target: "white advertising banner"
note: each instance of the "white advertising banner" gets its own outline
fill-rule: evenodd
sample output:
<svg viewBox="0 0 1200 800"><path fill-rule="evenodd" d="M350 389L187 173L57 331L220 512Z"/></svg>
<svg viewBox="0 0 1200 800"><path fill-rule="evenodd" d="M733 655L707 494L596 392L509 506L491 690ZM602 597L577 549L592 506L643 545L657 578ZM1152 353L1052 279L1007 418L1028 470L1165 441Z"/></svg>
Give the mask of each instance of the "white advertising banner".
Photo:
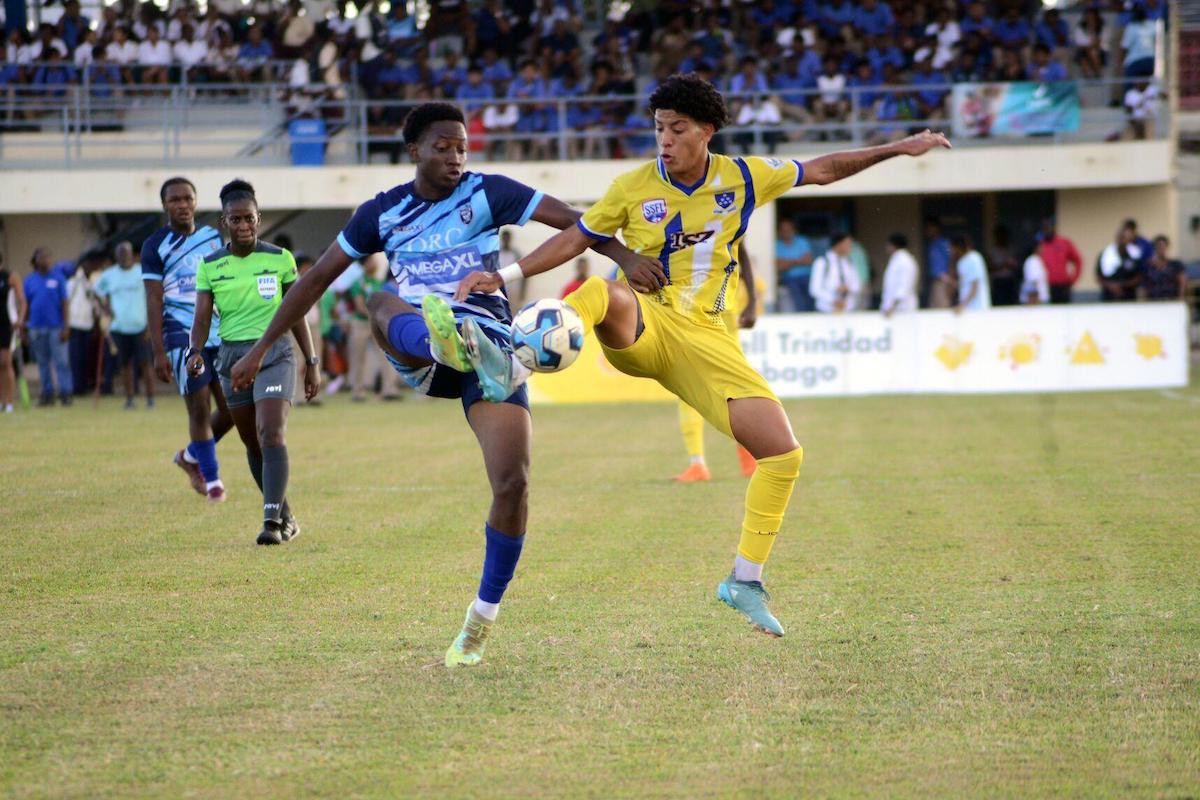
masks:
<svg viewBox="0 0 1200 800"><path fill-rule="evenodd" d="M885 317L878 312L835 315L812 313L760 317L756 328L740 333L746 357L781 397L833 396L890 393L975 393L1183 387L1188 383L1188 313L1183 303L1141 303L1137 304L1007 307L978 312L924 311Z"/></svg>

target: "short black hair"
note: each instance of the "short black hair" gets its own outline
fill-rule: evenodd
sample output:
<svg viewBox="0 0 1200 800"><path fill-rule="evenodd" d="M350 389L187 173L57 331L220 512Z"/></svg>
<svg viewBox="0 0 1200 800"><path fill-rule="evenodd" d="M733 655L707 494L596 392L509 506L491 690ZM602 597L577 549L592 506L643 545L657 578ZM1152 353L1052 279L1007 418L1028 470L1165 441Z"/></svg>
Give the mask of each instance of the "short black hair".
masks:
<svg viewBox="0 0 1200 800"><path fill-rule="evenodd" d="M1122 228L1130 230L1137 230L1138 226L1136 220L1132 218L1127 218L1122 224Z"/></svg>
<svg viewBox="0 0 1200 800"><path fill-rule="evenodd" d="M220 201L222 208L231 203L244 200L248 200L254 203L257 208L258 204L254 188L249 182L239 178L236 178L222 187L219 194Z"/></svg>
<svg viewBox="0 0 1200 800"><path fill-rule="evenodd" d="M836 247L838 245L842 242L850 238L850 234L843 232L832 234L830 241L830 248Z"/></svg>
<svg viewBox="0 0 1200 800"><path fill-rule="evenodd" d="M456 122L465 125L465 118L461 109L457 106L444 102L429 102L420 105L412 109L406 118L403 127L403 137L405 144L411 145L417 143L425 132L432 124L443 121Z"/></svg>
<svg viewBox="0 0 1200 800"><path fill-rule="evenodd" d="M713 84L694 73L674 74L661 83L649 97L649 108L652 117L657 110L670 110L689 117L699 122L712 125L715 131L729 124L729 114L723 97Z"/></svg>
<svg viewBox="0 0 1200 800"><path fill-rule="evenodd" d="M908 246L908 238L902 233L897 232L892 234L888 237L888 242L898 249L906 249Z"/></svg>
<svg viewBox="0 0 1200 800"><path fill-rule="evenodd" d="M951 245L965 251L970 250L973 244L971 237L965 233L957 233L948 238Z"/></svg>
<svg viewBox="0 0 1200 800"><path fill-rule="evenodd" d="M165 203L167 192L171 186L180 185L186 185L190 187L194 193L198 193L194 184L188 179L182 176L175 176L166 180L160 187L160 201Z"/></svg>

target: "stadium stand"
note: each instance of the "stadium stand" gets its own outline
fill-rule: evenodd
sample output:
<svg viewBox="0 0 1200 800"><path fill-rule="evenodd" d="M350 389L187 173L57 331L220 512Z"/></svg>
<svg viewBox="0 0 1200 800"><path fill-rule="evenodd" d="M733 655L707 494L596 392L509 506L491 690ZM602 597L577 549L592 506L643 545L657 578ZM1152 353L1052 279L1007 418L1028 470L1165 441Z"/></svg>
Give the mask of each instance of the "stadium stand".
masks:
<svg viewBox="0 0 1200 800"><path fill-rule="evenodd" d="M1119 126L1127 90L1143 91L1160 73L1166 0L1134 0L1126 4L1081 3L1064 10L1010 0L950 4L921 0L766 1L717 7L679 2L639 5L603 19L569 1L365 4L258 0L245 15L237 2L212 2L202 9L174 2L169 13L152 2L82 7L72 0L63 7L41 9L40 23L9 27L0 80L0 129L12 132L97 132L200 125L205 114L218 109L223 134L238 140L237 156L251 156L270 148L297 119L318 118L327 124L317 137L348 130L356 136L353 158L364 162L377 153L399 158L398 130L410 105L431 98L455 99L469 109L477 147L493 159L642 156L651 148L639 99L673 71L698 71L727 91L736 123L731 144L747 153L772 151L785 140L885 141L926 125L947 125L954 84L981 82L1075 83L1083 116L1082 138L1096 140ZM7 147L3 158L20 161L21 150Z"/></svg>

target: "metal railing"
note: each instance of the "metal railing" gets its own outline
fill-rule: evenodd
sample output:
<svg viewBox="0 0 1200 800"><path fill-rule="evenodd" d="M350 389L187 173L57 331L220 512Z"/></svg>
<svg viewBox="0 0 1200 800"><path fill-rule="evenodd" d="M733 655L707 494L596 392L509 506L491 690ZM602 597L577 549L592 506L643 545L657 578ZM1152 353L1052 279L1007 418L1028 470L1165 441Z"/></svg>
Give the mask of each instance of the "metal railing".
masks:
<svg viewBox="0 0 1200 800"><path fill-rule="evenodd" d="M322 145L325 163L368 163L380 156L396 161L402 158L401 122L418 100L366 100L345 91L335 100L322 84L296 88L285 83L203 83L101 87L86 82L56 87L54 94L23 85L0 90L0 144L0 166L102 166L163 163L200 164L223 160L245 163L287 163L291 145ZM722 131L716 147L726 152L765 153L804 147L806 142L836 142L856 146L879 142L927 127L953 129L951 102L954 84L848 87L837 94L837 103L818 90L789 89L765 93L725 94L735 121L744 104L776 103L781 122L733 125ZM640 157L653 153L654 137L644 95L585 96L457 101L468 114L472 157L487 160ZM1135 80L1076 81L1081 121L1077 132L1051 131L1028 137L956 138L957 145L1103 141L1121 132L1127 122L1124 109L1111 106ZM289 122L317 118L327 123L324 135L292 138L288 134ZM1166 134L1165 103L1160 103L1147 134L1157 139ZM894 113L891 118L879 119L881 107Z"/></svg>

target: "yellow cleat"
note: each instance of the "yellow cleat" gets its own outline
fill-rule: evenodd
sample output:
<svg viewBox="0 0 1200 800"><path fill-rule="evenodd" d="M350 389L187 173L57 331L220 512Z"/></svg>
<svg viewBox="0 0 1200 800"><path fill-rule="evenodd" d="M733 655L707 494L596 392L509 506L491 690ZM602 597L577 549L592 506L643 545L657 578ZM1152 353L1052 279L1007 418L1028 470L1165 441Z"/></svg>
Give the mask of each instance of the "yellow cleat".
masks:
<svg viewBox="0 0 1200 800"><path fill-rule="evenodd" d="M474 600L470 605L461 631L445 654L444 664L448 669L462 666L474 666L481 663L486 644L493 622L478 614L474 609Z"/></svg>

